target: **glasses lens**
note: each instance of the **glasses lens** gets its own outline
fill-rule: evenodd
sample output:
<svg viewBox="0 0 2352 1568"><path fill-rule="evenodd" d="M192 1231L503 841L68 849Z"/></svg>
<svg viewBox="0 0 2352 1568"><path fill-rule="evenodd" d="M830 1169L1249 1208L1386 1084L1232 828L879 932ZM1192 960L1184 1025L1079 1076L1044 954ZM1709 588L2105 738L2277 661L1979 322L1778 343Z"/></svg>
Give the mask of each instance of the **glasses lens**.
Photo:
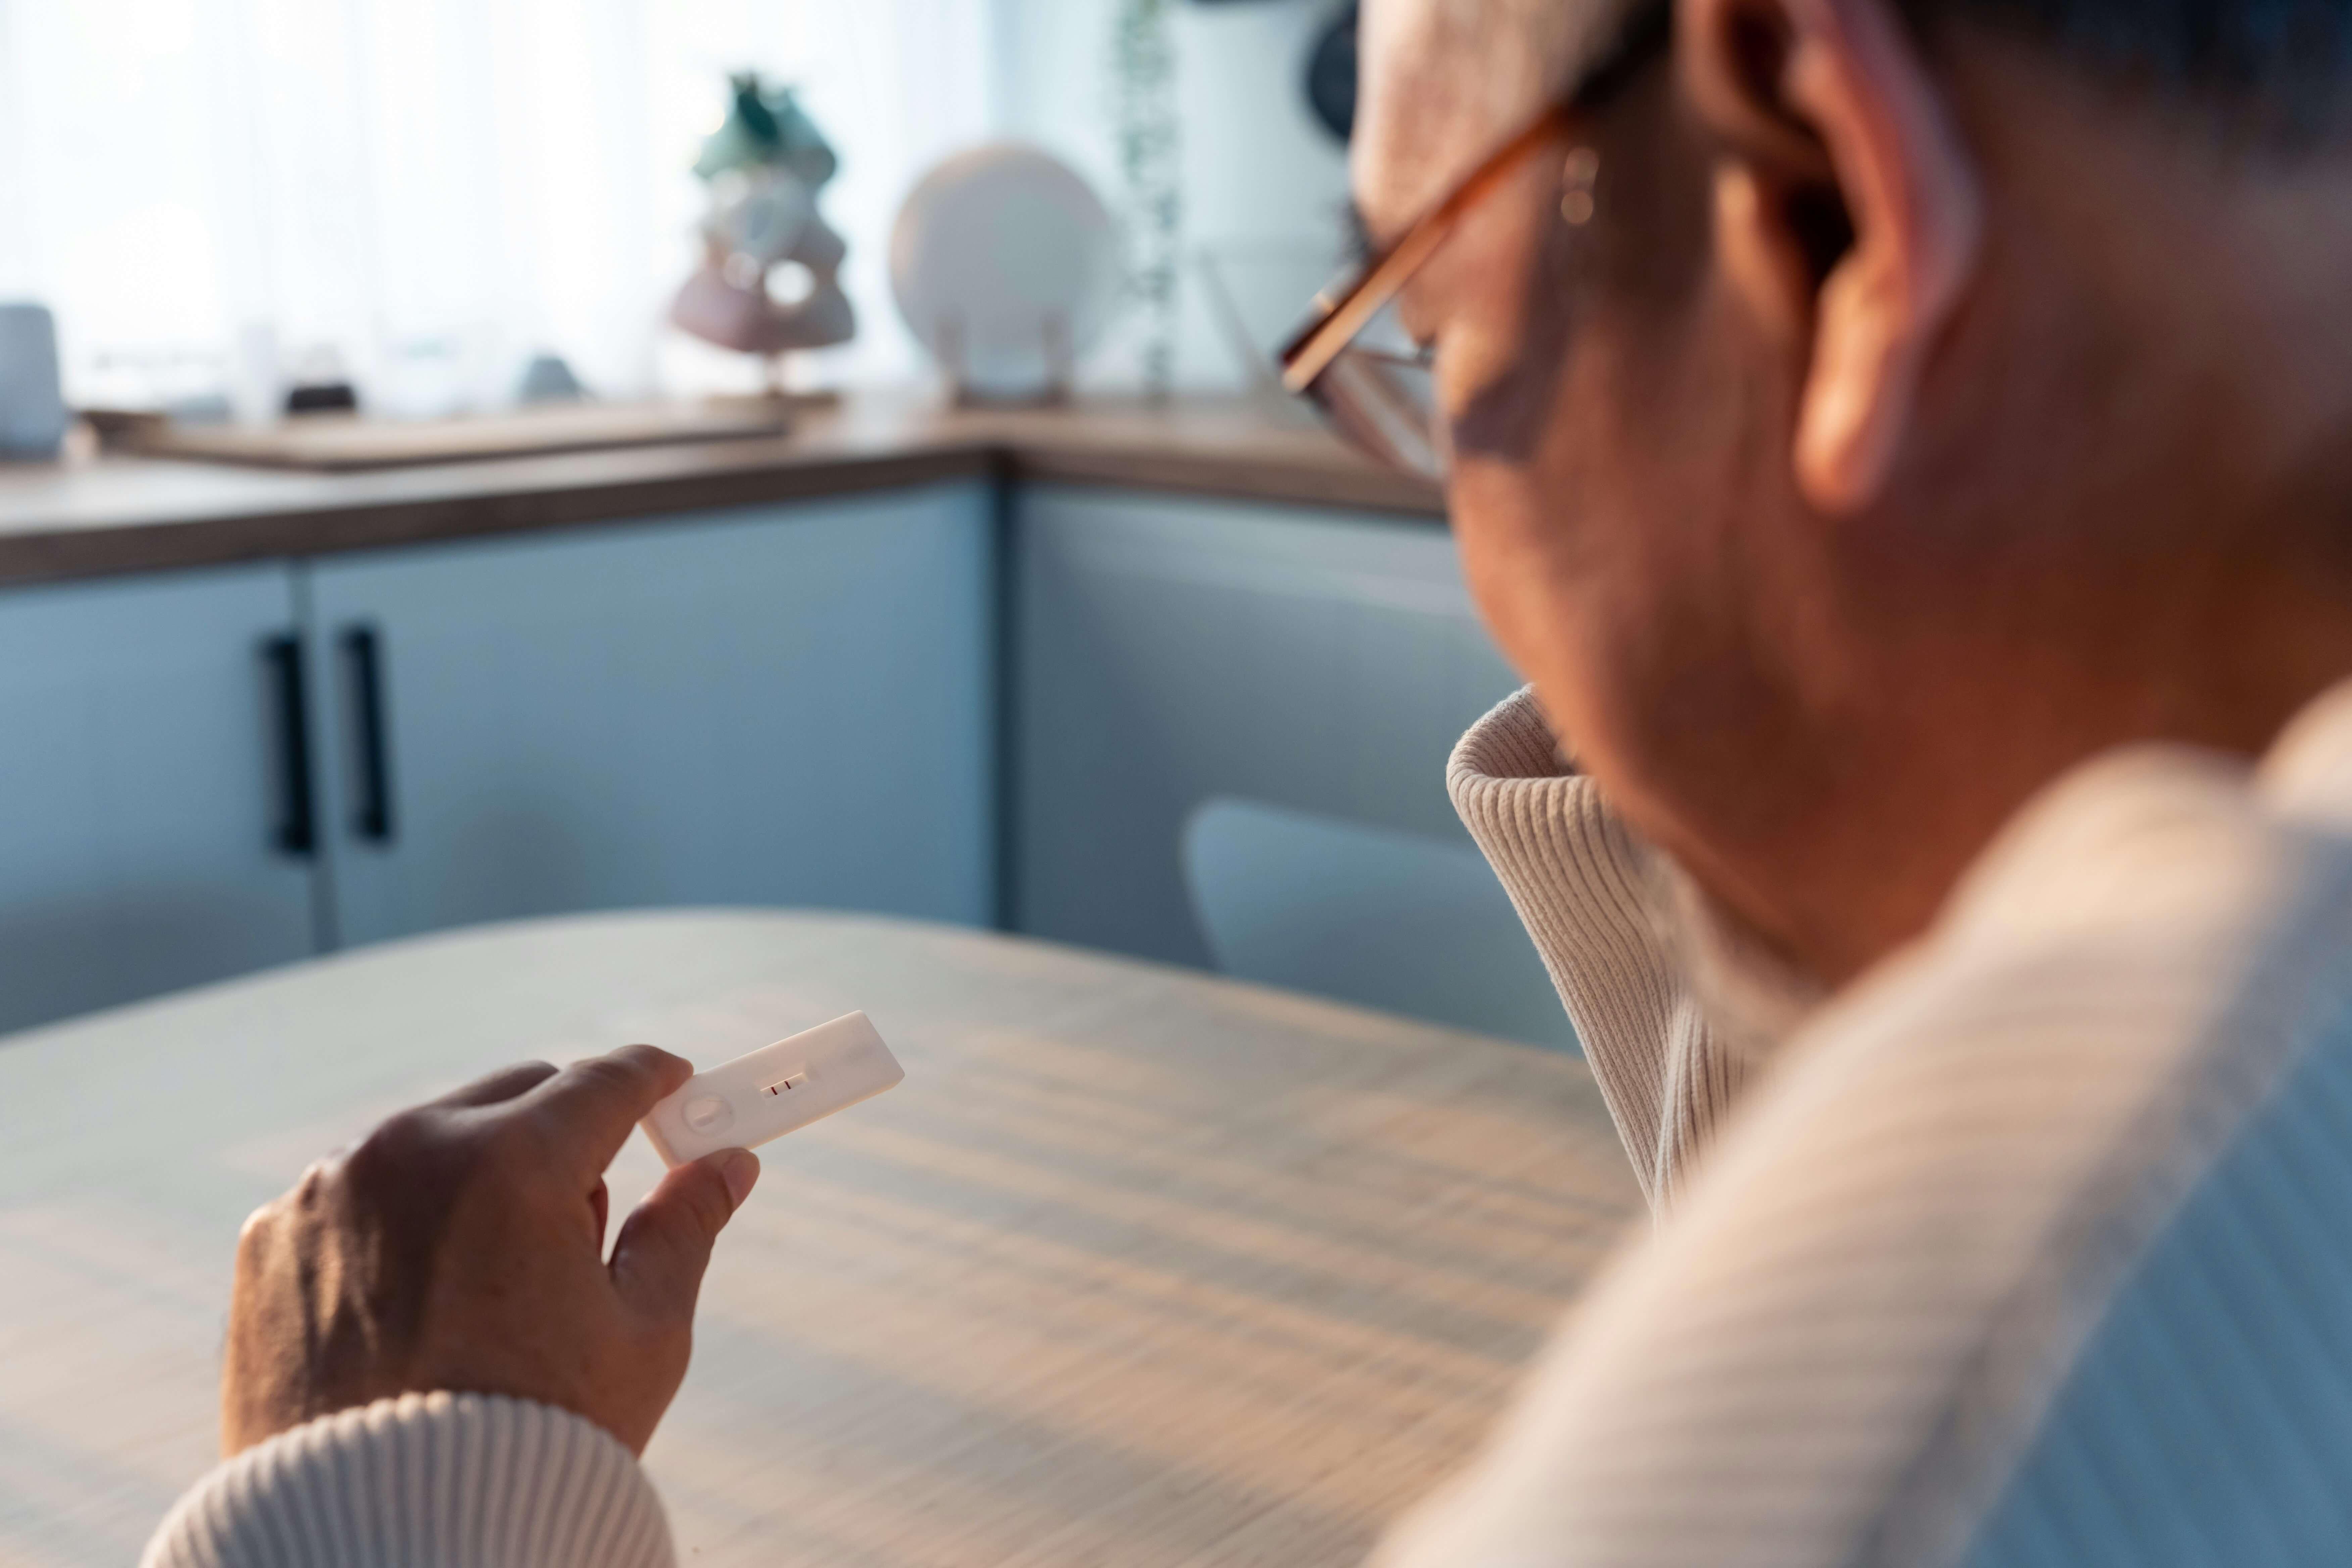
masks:
<svg viewBox="0 0 2352 1568"><path fill-rule="evenodd" d="M1430 479L1443 479L1447 466L1436 416L1433 376L1427 363L1420 357L1403 358L1352 345L1337 356L1309 391L1344 437L1381 461Z"/></svg>
<svg viewBox="0 0 2352 1568"><path fill-rule="evenodd" d="M1405 332L1392 306L1381 310L1329 363L1307 390L1343 437L1380 461L1427 479L1442 479L1446 467L1441 426L1436 416L1434 383L1429 359Z"/></svg>

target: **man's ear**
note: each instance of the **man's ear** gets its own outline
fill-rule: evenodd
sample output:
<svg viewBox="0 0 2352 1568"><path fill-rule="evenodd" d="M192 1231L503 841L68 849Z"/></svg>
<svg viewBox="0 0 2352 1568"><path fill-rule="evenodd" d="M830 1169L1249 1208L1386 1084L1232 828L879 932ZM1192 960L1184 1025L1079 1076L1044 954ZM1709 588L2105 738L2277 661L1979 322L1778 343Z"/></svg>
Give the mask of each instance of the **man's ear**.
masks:
<svg viewBox="0 0 2352 1568"><path fill-rule="evenodd" d="M1906 434L1927 355L1977 267L1981 241L1981 196L1976 168L1910 36L1888 0L1682 0L1678 49L1696 110L1717 142L1717 243L1727 278L1767 331L1810 353L1792 459L1803 495L1822 512L1851 513L1877 498Z"/></svg>

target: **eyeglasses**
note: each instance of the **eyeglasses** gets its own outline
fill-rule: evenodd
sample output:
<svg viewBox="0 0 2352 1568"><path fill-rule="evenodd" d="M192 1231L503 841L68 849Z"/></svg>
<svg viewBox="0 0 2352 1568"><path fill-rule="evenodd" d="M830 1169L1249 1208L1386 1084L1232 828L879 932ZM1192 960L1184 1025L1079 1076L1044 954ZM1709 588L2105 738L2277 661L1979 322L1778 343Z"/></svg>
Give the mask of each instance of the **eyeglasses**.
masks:
<svg viewBox="0 0 2352 1568"><path fill-rule="evenodd" d="M1449 441L1436 401L1433 350L1413 341L1399 319L1395 304L1407 284L1449 239L1465 216L1524 163L1565 132L1670 37L1672 6L1650 5L1629 26L1619 47L1571 97L1560 100L1496 151L1390 247L1373 256L1349 281L1318 298L1312 316L1279 355L1285 389L1313 400L1344 437L1378 460L1424 478L1442 480L1449 465ZM1579 143L1562 163L1559 210L1562 221L1580 227L1593 217L1601 160L1594 149Z"/></svg>

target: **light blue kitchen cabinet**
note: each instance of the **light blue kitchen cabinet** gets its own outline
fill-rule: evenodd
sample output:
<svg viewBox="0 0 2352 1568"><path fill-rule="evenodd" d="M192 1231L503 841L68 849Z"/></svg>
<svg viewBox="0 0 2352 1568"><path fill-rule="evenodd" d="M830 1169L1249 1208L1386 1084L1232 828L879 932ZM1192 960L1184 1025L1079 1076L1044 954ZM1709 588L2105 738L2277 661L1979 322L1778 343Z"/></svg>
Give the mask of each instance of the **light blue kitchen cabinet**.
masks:
<svg viewBox="0 0 2352 1568"><path fill-rule="evenodd" d="M311 653L329 710L322 804L337 940L350 945L451 925L551 911L658 904L813 905L982 922L993 914L992 513L984 489L969 483L752 508L683 519L321 559L305 568Z"/></svg>
<svg viewBox="0 0 2352 1568"><path fill-rule="evenodd" d="M1453 810L1444 787L1445 761L1463 731L1519 684L1480 626L1442 527L1293 508L1041 486L1021 494L1014 520L1011 918L1025 932L1282 983L1545 1044L1573 1042L1537 956Z"/></svg>
<svg viewBox="0 0 2352 1568"><path fill-rule="evenodd" d="M296 613L289 568L268 565L81 584L24 587L0 592L0 1032L301 957L314 951L313 864L303 856L299 769L299 668L291 657Z"/></svg>

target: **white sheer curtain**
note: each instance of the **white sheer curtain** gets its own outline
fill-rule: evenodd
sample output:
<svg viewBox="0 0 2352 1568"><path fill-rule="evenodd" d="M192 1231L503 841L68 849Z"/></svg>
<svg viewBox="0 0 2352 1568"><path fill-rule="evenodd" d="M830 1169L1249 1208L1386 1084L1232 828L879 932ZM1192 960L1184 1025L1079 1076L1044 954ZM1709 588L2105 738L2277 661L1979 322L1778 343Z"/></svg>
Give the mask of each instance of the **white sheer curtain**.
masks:
<svg viewBox="0 0 2352 1568"><path fill-rule="evenodd" d="M691 259L701 191L688 165L725 107L727 73L750 68L793 85L842 156L823 207L853 245L847 283L861 313L860 338L824 367L839 378L908 374L914 356L889 305L884 264L889 221L906 187L929 162L988 132L988 0L0 0L0 298L39 299L58 314L70 395L85 402L192 395L225 387L266 353L294 368L331 353L379 408L420 414L500 401L530 353L560 352L594 390L617 395L751 384L751 368L661 331L659 315Z"/></svg>

